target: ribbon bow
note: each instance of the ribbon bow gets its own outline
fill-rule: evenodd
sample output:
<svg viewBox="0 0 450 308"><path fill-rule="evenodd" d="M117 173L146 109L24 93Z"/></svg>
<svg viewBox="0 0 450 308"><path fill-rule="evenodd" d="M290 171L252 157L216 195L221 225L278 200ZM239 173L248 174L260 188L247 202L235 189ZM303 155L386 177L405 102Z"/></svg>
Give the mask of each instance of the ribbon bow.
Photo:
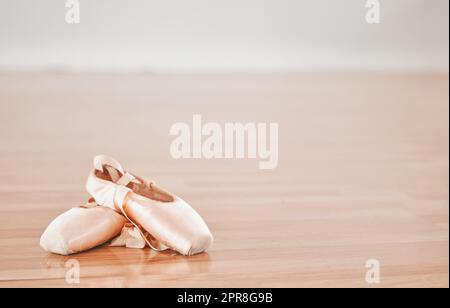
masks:
<svg viewBox="0 0 450 308"><path fill-rule="evenodd" d="M127 187L130 183L134 182L138 184L146 184L143 180L125 171L117 161L107 156L100 155L94 158L94 165L95 169L101 172L108 172L111 178L111 182L106 185L96 192L95 200L98 205L108 207L122 214L129 222L124 226L120 235L110 243L110 246L125 246L128 248L143 248L147 245L154 250L161 251L168 249L168 248L154 239L151 235L146 232L144 233L141 228L128 217L124 208L128 194L134 190ZM147 185L152 185L152 182ZM159 246L159 248L154 247Z"/></svg>
<svg viewBox="0 0 450 308"><path fill-rule="evenodd" d="M124 224L121 234L110 242L109 246L114 247L120 247L124 246L128 248L132 248L141 249L145 248L147 244L145 240L141 234L140 230L130 223Z"/></svg>

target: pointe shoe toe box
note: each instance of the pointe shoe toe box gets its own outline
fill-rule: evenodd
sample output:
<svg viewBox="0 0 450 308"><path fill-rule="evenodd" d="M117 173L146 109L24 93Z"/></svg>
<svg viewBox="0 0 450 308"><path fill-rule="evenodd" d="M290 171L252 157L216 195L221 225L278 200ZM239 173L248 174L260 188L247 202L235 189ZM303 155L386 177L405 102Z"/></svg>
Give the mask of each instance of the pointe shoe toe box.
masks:
<svg viewBox="0 0 450 308"><path fill-rule="evenodd" d="M203 233L198 235L194 241L193 240L189 250L184 254L190 256L195 255L201 253L205 251L212 245L213 241L213 237L211 233L209 232L205 232Z"/></svg>
<svg viewBox="0 0 450 308"><path fill-rule="evenodd" d="M68 249L69 245L68 241L55 230L51 230L47 229L43 234L40 239L40 244L41 248L48 252L61 255L69 255L73 253L73 252Z"/></svg>
<svg viewBox="0 0 450 308"><path fill-rule="evenodd" d="M172 222L172 226L167 228L167 230L171 230L169 245L173 248L181 253L181 254L189 256L201 253L209 249L213 242L213 237L207 225L200 215L188 204L180 198L176 198L173 206L176 208L176 212L167 223L168 227Z"/></svg>
<svg viewBox="0 0 450 308"><path fill-rule="evenodd" d="M119 234L126 222L125 218L108 208L97 207L95 208L74 208L64 213L51 222L41 237L40 242L40 246L45 250L49 252L61 255L68 255L88 250L105 243Z"/></svg>

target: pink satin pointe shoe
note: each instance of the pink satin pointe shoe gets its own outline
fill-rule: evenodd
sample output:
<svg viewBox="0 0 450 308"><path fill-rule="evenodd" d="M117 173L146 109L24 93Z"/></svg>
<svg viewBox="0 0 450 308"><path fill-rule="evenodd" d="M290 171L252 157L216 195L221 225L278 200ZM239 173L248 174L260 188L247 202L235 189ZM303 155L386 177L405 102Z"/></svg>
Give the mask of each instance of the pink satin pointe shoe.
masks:
<svg viewBox="0 0 450 308"><path fill-rule="evenodd" d="M197 212L188 204L178 197L157 187L154 183L150 182L126 172L116 160L106 156L96 156L94 160L94 168L90 174L86 186L87 190L98 204L112 209L123 214L134 227L139 230L146 243L154 250L161 251L169 248L185 255L193 255L203 252L209 248L214 240L207 225Z"/></svg>
<svg viewBox="0 0 450 308"><path fill-rule="evenodd" d="M113 239L123 232L127 223L126 218L111 209L99 206L91 201L84 206L74 208L64 213L51 222L41 237L40 244L43 249L49 252L62 255L68 255L88 250L103 244ZM126 241L123 236L119 236L116 241L115 246L126 246Z"/></svg>

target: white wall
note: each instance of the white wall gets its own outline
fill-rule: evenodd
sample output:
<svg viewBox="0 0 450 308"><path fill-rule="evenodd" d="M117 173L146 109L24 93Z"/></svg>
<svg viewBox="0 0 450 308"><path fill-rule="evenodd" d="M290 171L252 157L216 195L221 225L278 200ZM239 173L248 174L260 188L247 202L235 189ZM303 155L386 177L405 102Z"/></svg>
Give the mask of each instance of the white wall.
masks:
<svg viewBox="0 0 450 308"><path fill-rule="evenodd" d="M0 0L0 67L12 69L62 68L140 68L160 70L265 70L269 69L286 70L304 69L309 70L340 69L349 70L372 69L443 70L448 72L449 32L449 0L381 0L382 16L381 25L368 25L365 21L365 0L87 0L81 0L81 25L68 25L65 21L65 0Z"/></svg>

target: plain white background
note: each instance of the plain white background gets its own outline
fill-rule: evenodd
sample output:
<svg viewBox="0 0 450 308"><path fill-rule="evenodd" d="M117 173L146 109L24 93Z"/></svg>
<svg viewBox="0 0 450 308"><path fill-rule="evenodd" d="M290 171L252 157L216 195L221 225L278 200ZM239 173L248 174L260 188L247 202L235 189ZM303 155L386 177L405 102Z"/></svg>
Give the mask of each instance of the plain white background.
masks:
<svg viewBox="0 0 450 308"><path fill-rule="evenodd" d="M281 70L368 70L448 71L449 0L381 0L381 25L370 25L365 22L366 0L144 0L81 0L81 25L68 25L65 21L65 0L0 0L0 69L128 69L197 71L206 70L232 71Z"/></svg>

